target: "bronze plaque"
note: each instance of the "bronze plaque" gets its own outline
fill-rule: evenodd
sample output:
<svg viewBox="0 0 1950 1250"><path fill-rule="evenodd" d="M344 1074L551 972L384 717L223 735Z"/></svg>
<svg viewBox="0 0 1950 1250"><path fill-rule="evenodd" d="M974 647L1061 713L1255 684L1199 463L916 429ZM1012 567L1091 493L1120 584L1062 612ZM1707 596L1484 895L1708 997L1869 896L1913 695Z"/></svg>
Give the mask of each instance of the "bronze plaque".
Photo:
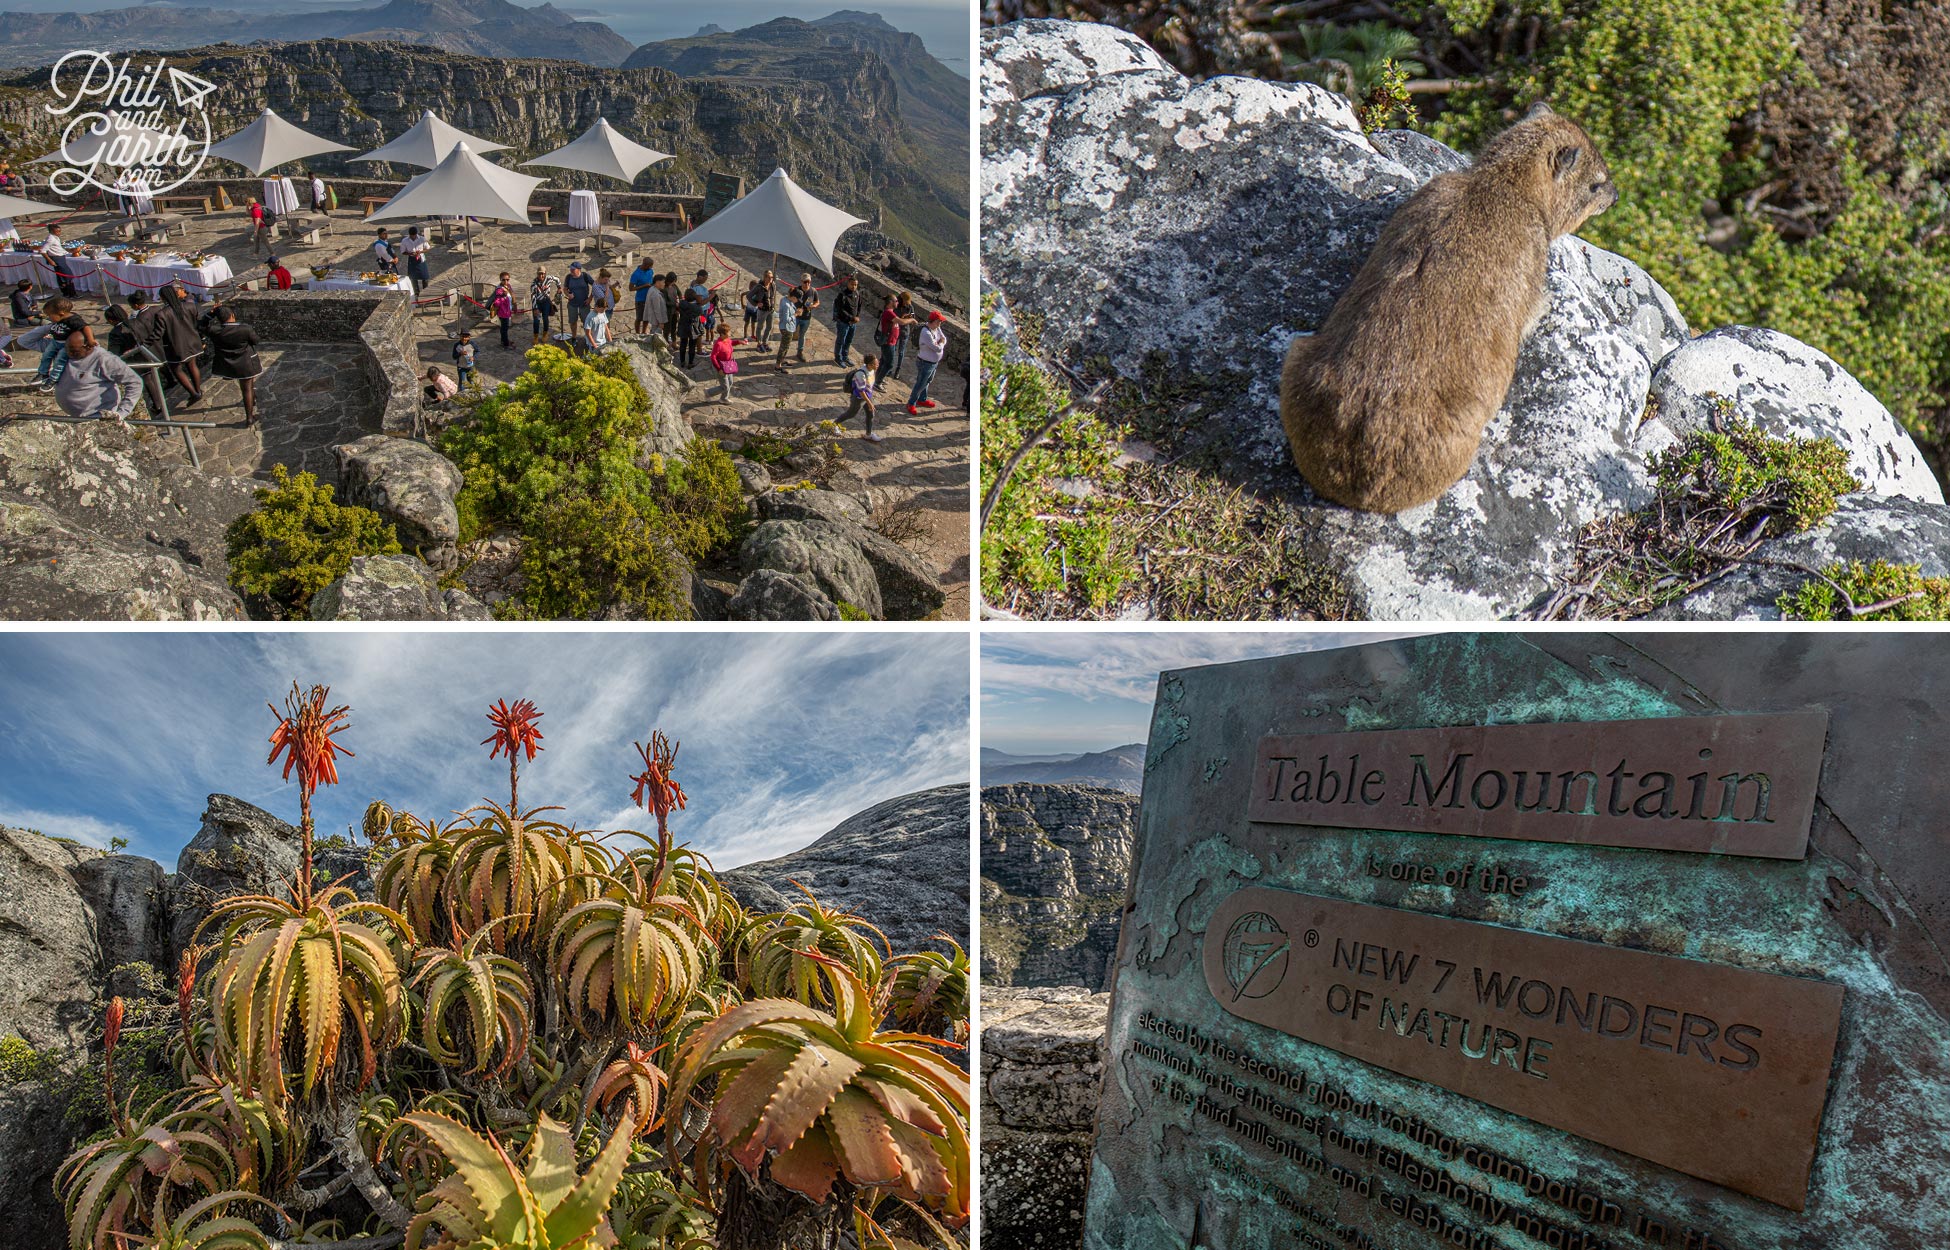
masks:
<svg viewBox="0 0 1950 1250"><path fill-rule="evenodd" d="M1826 711L1788 713L1449 727L1262 738L1259 747L1248 819L1270 823L1389 830L1791 859L1805 856L1827 728Z"/></svg>
<svg viewBox="0 0 1950 1250"><path fill-rule="evenodd" d="M1838 985L1264 887L1248 887L1221 902L1205 934L1203 964L1208 989L1231 1014L1796 1211L1803 1208L1839 1027L1843 990Z"/></svg>

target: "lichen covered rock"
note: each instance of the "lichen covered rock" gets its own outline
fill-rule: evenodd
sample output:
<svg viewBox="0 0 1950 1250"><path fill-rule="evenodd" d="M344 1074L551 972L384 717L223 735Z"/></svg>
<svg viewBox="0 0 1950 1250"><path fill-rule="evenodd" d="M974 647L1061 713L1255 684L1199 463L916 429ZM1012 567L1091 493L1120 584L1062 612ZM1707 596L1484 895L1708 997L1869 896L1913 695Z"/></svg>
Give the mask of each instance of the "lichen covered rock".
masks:
<svg viewBox="0 0 1950 1250"><path fill-rule="evenodd" d="M1080 1243L1096 1105L1103 1078L1103 1055L1110 996L1075 987L1005 988L985 984L982 991L982 1222L984 1246L1004 1250L1069 1250Z"/></svg>
<svg viewBox="0 0 1950 1250"><path fill-rule="evenodd" d="M486 607L464 591L442 589L434 569L411 555L379 555L353 558L345 574L315 593L308 608L313 621L485 621L493 619Z"/></svg>
<svg viewBox="0 0 1950 1250"><path fill-rule="evenodd" d="M403 548L438 568L452 568L456 561L455 549L460 531L455 501L463 484L463 473L455 464L426 444L415 440L378 434L334 448L342 481L341 501L369 508L391 523Z"/></svg>

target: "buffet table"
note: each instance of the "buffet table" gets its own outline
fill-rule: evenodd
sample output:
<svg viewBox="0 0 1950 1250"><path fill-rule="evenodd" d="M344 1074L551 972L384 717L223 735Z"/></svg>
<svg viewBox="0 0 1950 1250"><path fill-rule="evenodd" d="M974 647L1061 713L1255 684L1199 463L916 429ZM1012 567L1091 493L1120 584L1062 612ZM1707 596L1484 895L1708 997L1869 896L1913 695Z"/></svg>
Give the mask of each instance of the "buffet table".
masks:
<svg viewBox="0 0 1950 1250"><path fill-rule="evenodd" d="M0 282L10 286L22 279L30 280L40 287L52 288L58 285L52 263L33 251L0 251ZM101 284L95 261L71 255L63 259L63 267L77 291L99 291Z"/></svg>
<svg viewBox="0 0 1950 1250"><path fill-rule="evenodd" d="M86 263L95 265L105 280L109 294L120 295L140 289L153 298L166 285L180 278L188 290L200 298L206 297L209 289L231 280L233 275L229 263L221 256L208 256L201 265L192 265L181 254L160 252L141 263L107 255Z"/></svg>
<svg viewBox="0 0 1950 1250"><path fill-rule="evenodd" d="M322 279L308 275L293 275L298 284L310 290L392 290L411 296L413 292L412 284L405 275L399 275L384 281L368 283L355 275L336 274Z"/></svg>

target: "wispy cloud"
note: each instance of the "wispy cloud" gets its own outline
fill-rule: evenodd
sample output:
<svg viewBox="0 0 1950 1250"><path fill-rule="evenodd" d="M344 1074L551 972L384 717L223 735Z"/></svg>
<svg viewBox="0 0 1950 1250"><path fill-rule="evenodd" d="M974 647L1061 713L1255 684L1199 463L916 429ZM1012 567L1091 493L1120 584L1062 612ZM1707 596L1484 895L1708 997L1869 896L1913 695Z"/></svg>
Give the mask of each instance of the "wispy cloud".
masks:
<svg viewBox="0 0 1950 1250"><path fill-rule="evenodd" d="M65 812L131 830L132 847L171 863L196 826L207 793L224 791L291 817L296 798L263 763L272 712L292 680L328 683L334 700L353 706L343 786L319 796L321 829L353 824L372 797L433 817L505 793L505 767L486 759L484 709L497 698L532 697L542 708L543 753L523 770L523 800L563 805L566 818L591 826L641 825L628 811L629 775L639 764L631 744L658 727L681 744L677 772L692 800L679 829L724 866L790 851L872 802L967 777L967 639L959 634L287 633L262 634L0 635L0 722L19 731L0 737L0 802L22 810Z"/></svg>

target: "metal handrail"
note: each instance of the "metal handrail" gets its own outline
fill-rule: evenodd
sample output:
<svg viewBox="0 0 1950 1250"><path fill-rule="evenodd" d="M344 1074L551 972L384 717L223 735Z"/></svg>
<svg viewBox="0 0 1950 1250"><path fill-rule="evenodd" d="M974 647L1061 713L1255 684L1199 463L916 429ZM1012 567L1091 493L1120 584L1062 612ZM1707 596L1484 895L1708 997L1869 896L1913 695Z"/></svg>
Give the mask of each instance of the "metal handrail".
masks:
<svg viewBox="0 0 1950 1250"><path fill-rule="evenodd" d="M212 421L180 421L171 416L166 387L158 382L156 388L162 410L160 417L153 415L139 423L151 427L180 430L188 458L194 468L201 470L200 456L190 433L192 429L218 429L219 423ZM137 344L135 350L146 356L146 360L123 360L134 370L149 371L165 369L167 363L146 344ZM38 419L70 423L92 422L103 418L73 416L63 413L15 413L8 420ZM0 369L0 373L16 373L37 372L37 368L29 365ZM149 399L149 390L144 386L144 398Z"/></svg>

